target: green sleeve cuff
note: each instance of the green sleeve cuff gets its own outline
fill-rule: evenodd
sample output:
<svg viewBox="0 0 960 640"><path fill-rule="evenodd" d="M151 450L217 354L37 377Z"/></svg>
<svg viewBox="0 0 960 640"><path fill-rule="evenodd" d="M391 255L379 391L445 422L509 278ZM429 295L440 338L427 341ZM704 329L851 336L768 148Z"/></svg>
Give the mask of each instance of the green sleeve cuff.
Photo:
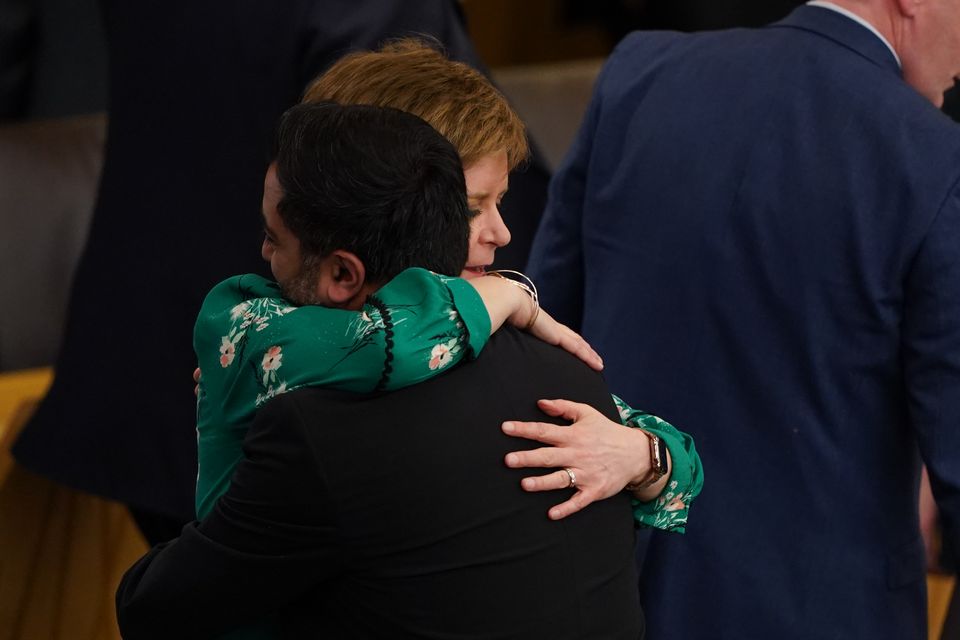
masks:
<svg viewBox="0 0 960 640"><path fill-rule="evenodd" d="M460 278L445 278L445 283L452 297L454 305L464 323L468 337L468 344L471 358L476 358L489 340L491 332L491 322L489 314L477 290L465 280Z"/></svg>
<svg viewBox="0 0 960 640"><path fill-rule="evenodd" d="M663 439L671 454L671 473L669 482L659 496L653 500L645 502L633 500L634 517L641 525L683 533L688 518L691 502L701 491L703 484L702 467L691 437L678 431L667 423L663 423L666 428L642 424L642 428Z"/></svg>
<svg viewBox="0 0 960 640"><path fill-rule="evenodd" d="M632 500L635 520L643 527L650 527L684 533L691 503L703 487L703 474L701 462L692 438L656 416L632 409L617 396L613 396L624 424L630 427L641 428L662 439L670 452L671 464L670 478L661 494L652 500L644 502Z"/></svg>

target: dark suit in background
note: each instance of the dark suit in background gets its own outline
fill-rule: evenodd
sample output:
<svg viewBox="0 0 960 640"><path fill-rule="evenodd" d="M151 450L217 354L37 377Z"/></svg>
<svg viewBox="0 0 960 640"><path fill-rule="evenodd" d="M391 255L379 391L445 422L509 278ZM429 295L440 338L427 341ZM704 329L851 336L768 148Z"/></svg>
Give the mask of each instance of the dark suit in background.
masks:
<svg viewBox="0 0 960 640"><path fill-rule="evenodd" d="M88 241L74 280L63 345L50 392L16 444L14 452L21 465L70 486L128 503L151 542L173 537L192 516L196 468L195 408L189 376L195 365L190 333L202 298L213 284L232 274L263 271L258 249L262 236L259 208L270 137L279 114L298 100L306 83L349 49L374 48L388 37L421 33L438 38L453 57L478 66L455 2L356 1L212 2L104 2L109 58L109 132L101 185ZM517 254L501 254L498 266L522 266L545 196L546 172L537 164L512 182L503 217L513 229Z"/></svg>
<svg viewBox="0 0 960 640"><path fill-rule="evenodd" d="M926 621L924 556L917 523L917 486L922 455L949 532L960 514L960 223L960 129L903 81L895 58L880 39L856 22L824 8L802 7L770 28L697 34L641 33L628 38L606 64L577 141L551 187L550 204L533 250L531 271L545 305L559 319L579 328L605 359L607 380L627 402L664 417L694 435L711 483L697 502L697 523L682 536L655 533L640 574L651 637L697 639L924 638Z"/></svg>
<svg viewBox="0 0 960 640"><path fill-rule="evenodd" d="M954 88L947 92L945 96L945 102L943 108L944 112L956 121L960 122L960 85L955 85Z"/></svg>
<svg viewBox="0 0 960 640"><path fill-rule="evenodd" d="M289 637L370 638L637 639L643 630L632 559L634 530L628 496L622 493L563 520L550 522L545 513L558 499L552 492L528 494L519 488L524 471L508 469L501 461L517 445L498 428L504 419L538 420L537 398L565 397L595 405L613 420L617 414L600 376L566 353L510 328L496 333L479 359L420 385L374 397L307 388L278 397L260 411L245 442L246 459L239 465L227 494L203 522L189 525L179 539L154 549L127 573L118 592L118 616L125 639L210 637L220 630L274 613Z"/></svg>
<svg viewBox="0 0 960 640"><path fill-rule="evenodd" d="M563 0L567 15L574 20L593 19L600 23L616 43L631 31L639 29L668 29L684 31L713 30L742 26L761 26L781 18L798 5L802 4L804 0L686 0L679 2L672 0Z"/></svg>

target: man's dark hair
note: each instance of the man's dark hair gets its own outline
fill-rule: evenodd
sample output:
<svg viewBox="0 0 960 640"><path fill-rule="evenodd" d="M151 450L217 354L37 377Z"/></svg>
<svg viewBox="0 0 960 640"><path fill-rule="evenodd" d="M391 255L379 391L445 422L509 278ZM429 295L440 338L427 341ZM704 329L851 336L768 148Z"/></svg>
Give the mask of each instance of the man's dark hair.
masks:
<svg viewBox="0 0 960 640"><path fill-rule="evenodd" d="M384 283L408 267L423 267L442 274L459 275L467 259L470 220L462 165L454 147L422 119L395 109L366 106L324 103L298 105L288 110L281 119L276 140L277 177L284 193L277 207L284 224L299 239L305 267L336 249L351 251L364 262L368 282Z"/></svg>

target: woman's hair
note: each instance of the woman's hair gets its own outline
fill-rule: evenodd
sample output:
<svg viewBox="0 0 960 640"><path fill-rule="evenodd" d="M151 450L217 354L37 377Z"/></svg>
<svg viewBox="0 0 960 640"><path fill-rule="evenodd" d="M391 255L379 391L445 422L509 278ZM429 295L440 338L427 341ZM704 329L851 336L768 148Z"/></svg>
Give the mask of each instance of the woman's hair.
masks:
<svg viewBox="0 0 960 640"><path fill-rule="evenodd" d="M503 96L484 75L466 64L449 60L441 52L421 40L403 39L389 43L377 51L352 53L341 59L311 83L304 94L303 103L330 101L342 104L362 104L399 109L420 117L450 141L458 151L464 169L485 156L502 151L506 153L508 165L511 171L528 158L529 150L524 125Z"/></svg>

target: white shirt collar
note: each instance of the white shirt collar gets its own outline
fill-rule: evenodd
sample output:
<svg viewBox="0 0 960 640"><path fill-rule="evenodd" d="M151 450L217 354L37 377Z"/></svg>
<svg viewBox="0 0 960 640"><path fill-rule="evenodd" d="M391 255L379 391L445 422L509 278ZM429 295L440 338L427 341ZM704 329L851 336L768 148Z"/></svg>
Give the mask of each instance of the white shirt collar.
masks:
<svg viewBox="0 0 960 640"><path fill-rule="evenodd" d="M887 39L871 24L863 18L847 9L825 0L810 0L806 5L819 7L831 10L841 14L862 25L876 35L892 53L898 65L902 68L902 64L898 55Z"/></svg>

